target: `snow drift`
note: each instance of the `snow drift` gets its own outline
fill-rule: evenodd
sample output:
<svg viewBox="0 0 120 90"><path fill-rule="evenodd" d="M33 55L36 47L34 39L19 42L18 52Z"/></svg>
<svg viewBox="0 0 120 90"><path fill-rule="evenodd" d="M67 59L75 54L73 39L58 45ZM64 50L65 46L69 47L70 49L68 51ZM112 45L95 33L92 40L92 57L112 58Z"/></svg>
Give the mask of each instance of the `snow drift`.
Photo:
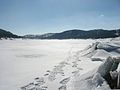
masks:
<svg viewBox="0 0 120 90"><path fill-rule="evenodd" d="M120 60L120 58L118 59L119 58L114 58L108 57L105 61L104 63L103 63L96 69L81 76L78 76L73 79L73 81L71 81L71 86L72 84L71 88L72 86L71 90L111 90L112 87L112 89L117 88L119 88L119 86L117 86L117 83L119 83L117 80L116 83L112 81L116 81L115 80L116 77L117 79L117 77L114 76L116 74L112 74L114 75L112 76L110 75L110 71L111 72L115 71L118 67L118 64ZM114 77L115 77L114 79L113 77Z"/></svg>

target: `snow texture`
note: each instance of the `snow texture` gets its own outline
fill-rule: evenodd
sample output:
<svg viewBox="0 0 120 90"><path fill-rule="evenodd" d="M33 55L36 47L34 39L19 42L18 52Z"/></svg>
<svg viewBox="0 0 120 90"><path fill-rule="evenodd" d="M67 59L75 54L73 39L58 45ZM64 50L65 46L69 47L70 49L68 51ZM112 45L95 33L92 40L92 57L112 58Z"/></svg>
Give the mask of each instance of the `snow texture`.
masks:
<svg viewBox="0 0 120 90"><path fill-rule="evenodd" d="M18 67L23 69L21 69L16 69L21 71L22 70L24 71L24 69L27 65L29 68L24 73L22 72L24 78L18 80L24 80L18 85L20 90L111 90L110 87L109 83L106 77L106 75L110 74L113 79L117 77L118 76L117 72L119 72L120 71L120 67L119 63L120 59L119 57L120 51L120 42L119 38L114 39L110 39L86 40L38 40L26 40L4 41L6 40L1 41L1 51L2 49L6 50L2 53L4 54L1 53L2 61L6 59L8 60L8 59L12 54L16 56L17 57L12 57L14 61L17 60L22 60L23 58L23 61L19 61L20 65L25 64L23 68L21 67L22 66ZM2 88L2 90L16 90L15 88L13 89L7 89L3 86L1 84L0 88ZM3 57L2 55L7 53L5 52L8 52L8 57L7 57L7 58ZM11 42L18 43L15 47ZM15 51L11 53L11 49ZM28 71L29 69L31 72L30 74ZM89 46L86 48L84 47ZM39 72L41 73L36 73ZM33 80L31 79L34 78Z"/></svg>

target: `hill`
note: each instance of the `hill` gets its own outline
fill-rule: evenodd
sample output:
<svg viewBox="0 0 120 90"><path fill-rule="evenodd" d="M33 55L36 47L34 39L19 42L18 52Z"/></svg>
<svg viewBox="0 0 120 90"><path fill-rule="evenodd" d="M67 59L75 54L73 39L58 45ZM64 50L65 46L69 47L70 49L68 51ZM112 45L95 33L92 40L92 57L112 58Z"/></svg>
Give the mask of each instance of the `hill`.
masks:
<svg viewBox="0 0 120 90"><path fill-rule="evenodd" d="M120 29L114 30L109 30L97 29L86 31L82 30L74 29L72 30L70 30L59 33L49 33L41 35L25 35L24 38L39 39L86 39L90 38L94 39L103 38L111 38L118 37L120 34Z"/></svg>
<svg viewBox="0 0 120 90"><path fill-rule="evenodd" d="M8 31L1 29L0 30L0 38L19 38L19 36L12 33Z"/></svg>

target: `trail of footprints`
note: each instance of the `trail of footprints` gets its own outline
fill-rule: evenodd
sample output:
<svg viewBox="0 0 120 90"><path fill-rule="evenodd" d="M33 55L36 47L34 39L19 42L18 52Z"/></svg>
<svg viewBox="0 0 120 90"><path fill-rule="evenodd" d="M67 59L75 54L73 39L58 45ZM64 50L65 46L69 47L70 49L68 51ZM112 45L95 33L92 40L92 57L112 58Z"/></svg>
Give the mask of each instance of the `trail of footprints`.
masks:
<svg viewBox="0 0 120 90"><path fill-rule="evenodd" d="M59 65L55 66L52 71L48 70L46 72L43 77L38 78L40 77L35 78L33 82L28 84L28 85L21 87L21 90L48 90L48 86L45 85L45 84L47 81L48 80L52 82L52 81L56 80L56 75L60 74L60 75L64 77L65 75L65 73L63 69L64 68L67 66L69 66L73 68L74 68L78 69L74 71L71 71L72 75L77 75L75 74L79 73L80 69L81 70L83 69L76 66L79 65L76 63L82 60L79 60L78 55L74 55L73 58L74 61L72 63L69 59L70 62L62 61L64 62L59 63ZM63 79L59 82L60 86L59 88L58 86L58 90L67 90L67 84L70 80L70 78L72 77L68 76L67 77ZM46 78L48 79L45 79Z"/></svg>

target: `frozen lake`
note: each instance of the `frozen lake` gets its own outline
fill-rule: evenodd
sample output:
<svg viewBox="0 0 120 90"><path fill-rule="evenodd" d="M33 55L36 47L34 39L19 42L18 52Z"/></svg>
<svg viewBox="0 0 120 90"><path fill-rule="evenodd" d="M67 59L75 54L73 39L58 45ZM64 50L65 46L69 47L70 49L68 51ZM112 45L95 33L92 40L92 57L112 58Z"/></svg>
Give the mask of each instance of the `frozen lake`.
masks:
<svg viewBox="0 0 120 90"><path fill-rule="evenodd" d="M53 67L54 66L60 62L63 61L69 57L71 53L84 49L87 46L93 42L95 41L93 40L1 40L0 43L0 90L19 90L20 87L26 84L27 84L35 78L35 77L43 75L48 69L52 69Z"/></svg>

